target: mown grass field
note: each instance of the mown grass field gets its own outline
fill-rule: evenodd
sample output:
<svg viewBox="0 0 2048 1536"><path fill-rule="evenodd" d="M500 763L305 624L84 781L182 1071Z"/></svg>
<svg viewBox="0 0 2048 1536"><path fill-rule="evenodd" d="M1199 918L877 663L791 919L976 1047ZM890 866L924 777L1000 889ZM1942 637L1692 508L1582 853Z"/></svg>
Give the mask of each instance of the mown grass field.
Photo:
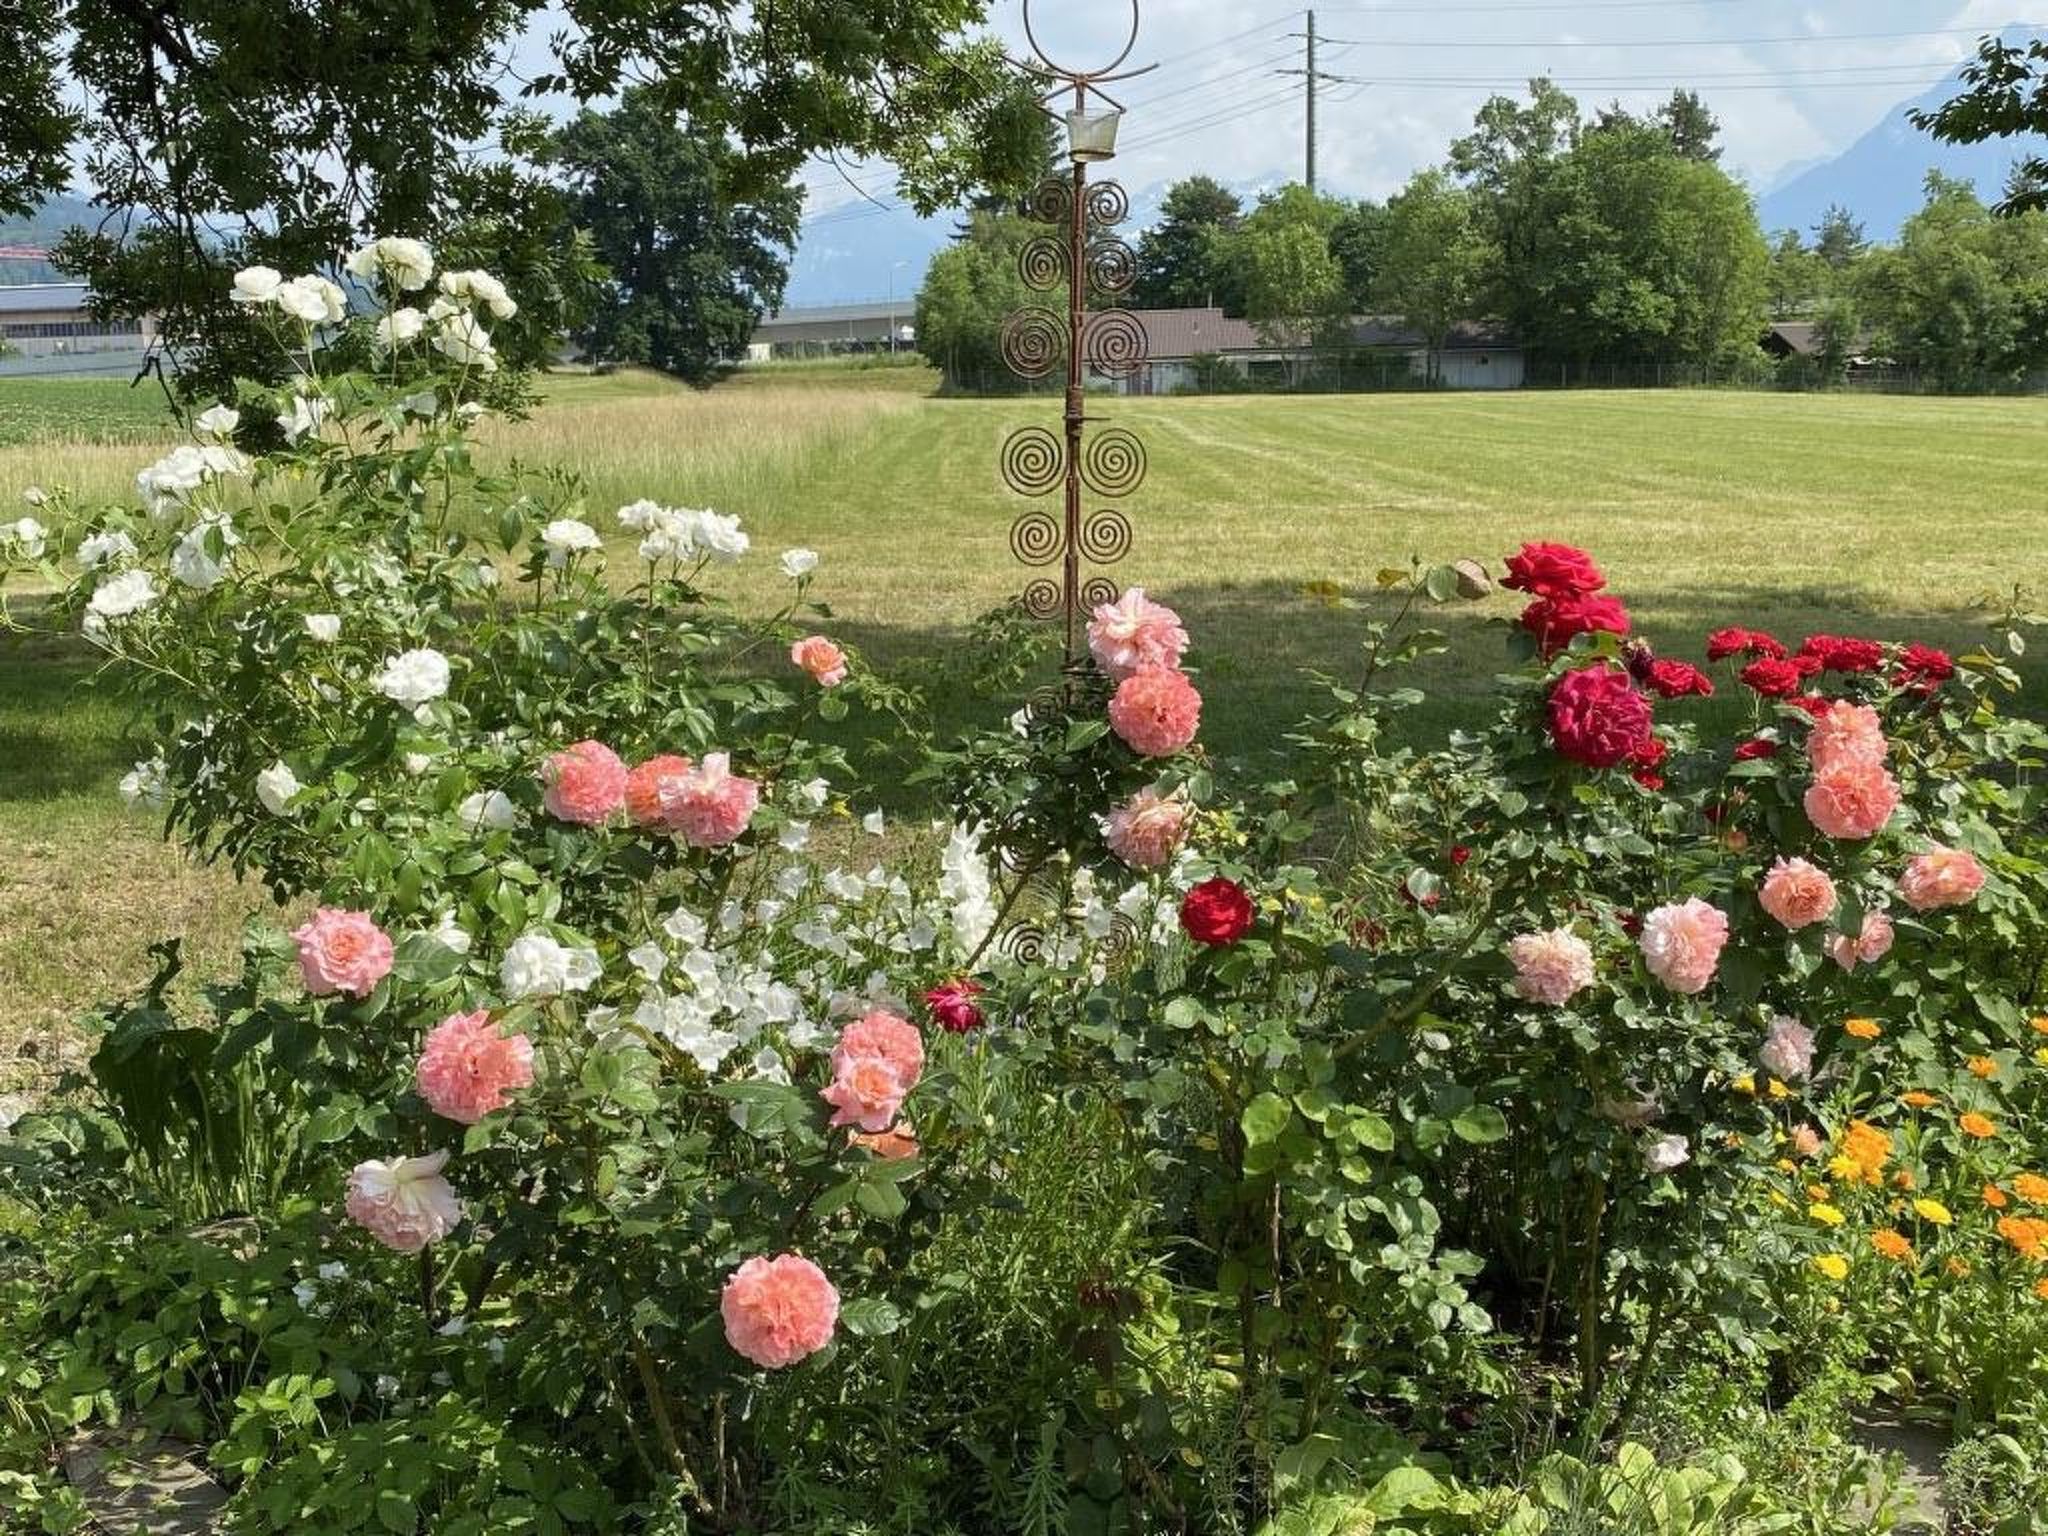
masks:
<svg viewBox="0 0 2048 1536"><path fill-rule="evenodd" d="M1148 480L1125 504L1138 530L1134 552L1114 573L1180 608L1197 638L1211 743L1230 751L1260 748L1316 700L1304 669L1349 670L1360 620L1303 590L1310 582L1369 588L1376 570L1411 556L1498 558L1525 537L1563 538L1593 548L1644 634L1672 653L1697 657L1704 630L1731 621L1798 637L1816 628L1966 646L2017 583L2039 584L2048 545L2048 402L1667 392L1100 401L1101 415L1138 432L1150 453ZM741 513L763 556L734 579L740 597L778 594L773 552L804 544L824 554L818 591L836 610L835 630L883 667L962 644L966 623L1022 585L1006 539L1019 499L1000 488L995 465L1002 438L1016 425L1054 420L1054 400L940 401L921 368L776 367L705 394L645 376L554 379L534 420L491 430L492 451L572 466L587 477L595 520L638 496ZM79 1007L142 976L147 941L182 932L203 966L229 954L240 915L261 898L181 862L117 809L112 784L139 751L88 689L80 661L58 649L0 651L0 1089L43 1075L43 1060L18 1058ZM10 519L24 485L63 483L118 498L170 429L156 396L114 385L0 380L0 507ZM1516 611L1511 594L1450 614L1455 648L1428 673L1439 697L1421 723L1430 730L1483 710L1503 641L1488 621ZM2048 678L2035 679L2027 705L2048 709ZM1731 723L1741 701L1716 700L1710 711Z"/></svg>

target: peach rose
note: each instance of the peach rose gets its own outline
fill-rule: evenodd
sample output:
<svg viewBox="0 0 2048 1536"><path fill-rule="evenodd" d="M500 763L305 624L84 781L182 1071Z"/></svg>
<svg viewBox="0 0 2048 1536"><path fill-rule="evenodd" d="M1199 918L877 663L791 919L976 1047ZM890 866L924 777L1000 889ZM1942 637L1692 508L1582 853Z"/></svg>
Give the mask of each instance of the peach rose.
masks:
<svg viewBox="0 0 2048 1536"><path fill-rule="evenodd" d="M1659 906L1644 917L1639 944L1649 969L1658 979L1677 992L1695 996L1711 983L1728 936L1727 915L1695 896L1681 903Z"/></svg>
<svg viewBox="0 0 2048 1536"><path fill-rule="evenodd" d="M577 825L599 825L608 819L622 804L628 774L624 763L612 749L597 740L585 740L549 757L543 765L544 804L551 816Z"/></svg>
<svg viewBox="0 0 2048 1536"><path fill-rule="evenodd" d="M752 780L730 773L728 753L708 753L699 766L680 779L670 809L670 825L679 830L691 847L722 848L737 839L746 829L759 803L759 786Z"/></svg>
<svg viewBox="0 0 2048 1536"><path fill-rule="evenodd" d="M921 1149L915 1131L907 1121L900 1121L887 1131L874 1133L856 1132L849 1136L849 1145L865 1149L881 1160L902 1160L918 1156Z"/></svg>
<svg viewBox="0 0 2048 1536"><path fill-rule="evenodd" d="M1105 826L1105 841L1113 853L1130 867L1141 869L1156 869L1165 865L1182 844L1193 809L1180 793L1163 796L1150 787L1141 789L1108 817Z"/></svg>
<svg viewBox="0 0 2048 1536"><path fill-rule="evenodd" d="M721 1292L720 1309L727 1340L735 1351L756 1365L771 1369L787 1368L831 1342L839 1311L839 1294L821 1269L811 1261L792 1253L771 1259L755 1256L745 1261L727 1280Z"/></svg>
<svg viewBox="0 0 2048 1536"><path fill-rule="evenodd" d="M1186 677L1178 671L1157 668L1128 675L1119 685L1108 706L1109 720L1118 737L1142 757L1162 757L1183 750L1193 741L1199 728L1201 697Z"/></svg>
<svg viewBox="0 0 2048 1536"><path fill-rule="evenodd" d="M1177 670L1190 639L1175 611L1148 599L1142 588L1132 587L1115 602L1095 607L1087 632L1091 654L1107 676L1120 681L1139 672L1154 669Z"/></svg>
<svg viewBox="0 0 2048 1536"><path fill-rule="evenodd" d="M1884 828L1899 804L1899 788L1888 771L1880 764L1861 757L1842 756L1819 768L1804 795L1804 807L1811 823L1826 836L1844 839L1868 839Z"/></svg>
<svg viewBox="0 0 2048 1536"><path fill-rule="evenodd" d="M1912 859L1900 879L1900 891L1907 903L1918 913L1971 902L1985 883L1986 873L1977 859L1966 851L1938 846Z"/></svg>
<svg viewBox="0 0 2048 1536"><path fill-rule="evenodd" d="M806 672L822 687L835 687L845 680L848 670L845 654L834 642L822 635L812 635L799 640L791 647L790 656L792 663Z"/></svg>
<svg viewBox="0 0 2048 1536"><path fill-rule="evenodd" d="M1759 895L1761 904L1769 915L1787 929L1796 930L1824 920L1833 914L1837 905L1836 889L1829 874L1802 858L1780 858L1775 861L1762 883Z"/></svg>
<svg viewBox="0 0 2048 1536"><path fill-rule="evenodd" d="M1585 941L1564 927L1545 932L1525 933L1510 939L1507 954L1516 971L1514 986L1517 994L1528 1000L1556 1007L1595 982L1593 953Z"/></svg>
<svg viewBox="0 0 2048 1536"><path fill-rule="evenodd" d="M1880 910L1866 913L1860 932L1854 936L1844 933L1830 934L1824 942L1825 953L1843 970L1852 971L1860 964L1871 964L1883 958L1889 951L1894 941L1894 927L1888 916Z"/></svg>
<svg viewBox="0 0 2048 1536"><path fill-rule="evenodd" d="M666 753L654 757L636 766L627 774L623 794L627 814L636 825L650 829L675 831L674 807L679 801L682 783L695 767L690 758Z"/></svg>
<svg viewBox="0 0 2048 1536"><path fill-rule="evenodd" d="M1856 761L1882 766L1889 750L1877 712L1869 706L1837 701L1815 716L1806 744L1810 760L1817 771L1838 763Z"/></svg>
<svg viewBox="0 0 2048 1536"><path fill-rule="evenodd" d="M1781 1014L1773 1019L1760 1049L1758 1059L1762 1066L1774 1076L1789 1082L1806 1078L1811 1073L1814 1050L1814 1038L1812 1030Z"/></svg>
<svg viewBox="0 0 2048 1536"><path fill-rule="evenodd" d="M365 1161L354 1168L348 1180L345 1207L349 1216L389 1249L413 1254L452 1231L463 1220L463 1207L441 1172L451 1155L444 1149L427 1156Z"/></svg>
<svg viewBox="0 0 2048 1536"><path fill-rule="evenodd" d="M366 913L322 906L291 935L296 942L302 977L307 991L318 996L343 992L359 998L368 995L393 966L394 944Z"/></svg>
<svg viewBox="0 0 2048 1536"><path fill-rule="evenodd" d="M833 1079L820 1096L836 1110L829 1123L833 1127L853 1125L870 1134L885 1132L895 1123L905 1097L921 1077L924 1061L923 1039L913 1024L883 1010L874 1010L845 1027L830 1056Z"/></svg>
<svg viewBox="0 0 2048 1536"><path fill-rule="evenodd" d="M421 1097L435 1113L463 1124L473 1124L509 1103L511 1092L529 1086L533 1080L533 1047L525 1034L504 1035L492 1022L487 1010L449 1015L427 1036L416 1071L416 1084Z"/></svg>

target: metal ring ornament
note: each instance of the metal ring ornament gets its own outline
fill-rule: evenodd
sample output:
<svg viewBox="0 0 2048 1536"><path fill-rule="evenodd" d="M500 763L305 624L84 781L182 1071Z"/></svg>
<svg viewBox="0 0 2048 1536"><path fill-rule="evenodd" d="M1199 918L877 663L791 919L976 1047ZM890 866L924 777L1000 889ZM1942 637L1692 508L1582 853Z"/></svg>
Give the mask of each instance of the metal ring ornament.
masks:
<svg viewBox="0 0 2048 1536"><path fill-rule="evenodd" d="M1020 596L1020 606L1028 616L1041 620L1050 620L1062 612L1062 592L1059 584L1048 578L1039 578L1027 584Z"/></svg>
<svg viewBox="0 0 2048 1536"><path fill-rule="evenodd" d="M1130 28L1128 37L1120 52L1107 64L1095 70L1084 72L1070 70L1056 63L1039 42L1032 27L1030 0L1023 0L1023 24L1027 39L1034 52L1050 72L1070 80L1110 74L1128 58L1135 46L1140 22L1138 0L1130 0Z"/></svg>
<svg viewBox="0 0 2048 1536"><path fill-rule="evenodd" d="M1099 495L1115 498L1130 495L1143 483L1146 475L1146 457L1142 442L1125 428L1109 427L1090 437L1083 451L1081 468L1083 477L1088 486Z"/></svg>
<svg viewBox="0 0 2048 1536"><path fill-rule="evenodd" d="M1064 477L1065 465L1064 445L1049 429L1036 426L1027 426L1014 431L1003 443L1000 458L1000 471L1007 486L1016 493L1026 496L1043 496L1058 487Z"/></svg>
<svg viewBox="0 0 2048 1536"><path fill-rule="evenodd" d="M1059 317L1049 308L1030 306L1012 313L1004 322L1000 336L1000 351L1006 363L1016 375L1027 379L1042 378L1051 372L1064 356L1064 328Z"/></svg>
<svg viewBox="0 0 2048 1536"><path fill-rule="evenodd" d="M1071 216L1073 193L1072 184L1064 178L1048 177L1037 184L1023 199L1019 209L1022 216L1033 221L1050 224L1064 224Z"/></svg>
<svg viewBox="0 0 2048 1536"><path fill-rule="evenodd" d="M1063 531L1059 521L1049 512L1042 509L1030 509L1018 516L1011 529L1010 540L1012 554L1021 563L1028 566L1048 565L1061 556L1063 549Z"/></svg>
<svg viewBox="0 0 2048 1536"><path fill-rule="evenodd" d="M1026 242L1019 250L1018 269L1020 277L1027 287L1040 292L1054 290L1067 280L1068 252L1066 242L1049 235L1039 235Z"/></svg>
<svg viewBox="0 0 2048 1536"><path fill-rule="evenodd" d="M1082 608L1091 611L1096 608L1116 603L1121 595L1118 583L1102 575L1089 578L1083 585L1079 595Z"/></svg>
<svg viewBox="0 0 2048 1536"><path fill-rule="evenodd" d="M1018 922L1006 931L998 942L1002 951L1010 960L1023 965L1034 965L1042 963L1046 959L1048 951L1048 936L1044 929L1033 923Z"/></svg>
<svg viewBox="0 0 2048 1536"><path fill-rule="evenodd" d="M1080 529L1078 547L1085 558L1099 564L1115 564L1128 554L1134 539L1132 524L1126 515L1116 509L1104 508L1091 513Z"/></svg>
<svg viewBox="0 0 2048 1536"><path fill-rule="evenodd" d="M1139 950L1142 931L1137 921L1124 911L1118 909L1112 913L1108 932L1101 941L1101 958L1106 965L1114 969L1119 968L1134 957Z"/></svg>
<svg viewBox="0 0 2048 1536"><path fill-rule="evenodd" d="M1111 377L1123 378L1133 376L1146 365L1149 352L1148 340L1142 323L1128 310L1109 310L1089 315L1083 337L1083 356L1093 369Z"/></svg>
<svg viewBox="0 0 2048 1536"><path fill-rule="evenodd" d="M1088 224L1100 228L1122 223L1129 213L1129 198L1123 186L1113 179L1089 184L1085 198L1085 210Z"/></svg>
<svg viewBox="0 0 2048 1536"><path fill-rule="evenodd" d="M1096 290L1112 296L1120 296L1130 291L1137 279L1137 259L1135 251L1128 243L1115 236L1099 236L1086 247L1085 260L1088 281Z"/></svg>

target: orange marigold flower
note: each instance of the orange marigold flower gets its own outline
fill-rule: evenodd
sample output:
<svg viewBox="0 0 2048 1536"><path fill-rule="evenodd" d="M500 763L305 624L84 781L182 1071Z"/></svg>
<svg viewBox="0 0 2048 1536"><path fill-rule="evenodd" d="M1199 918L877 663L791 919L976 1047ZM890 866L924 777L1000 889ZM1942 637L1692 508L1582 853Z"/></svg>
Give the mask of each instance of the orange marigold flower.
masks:
<svg viewBox="0 0 2048 1536"><path fill-rule="evenodd" d="M1964 1134L1977 1139L1988 1139L1996 1135L1996 1127L1993 1121L1983 1114L1975 1112L1966 1112L1958 1118L1958 1125Z"/></svg>
<svg viewBox="0 0 2048 1536"><path fill-rule="evenodd" d="M1871 1233L1871 1246L1881 1257L1900 1262L1913 1262L1914 1251L1911 1243L1904 1235L1891 1228L1881 1228Z"/></svg>
<svg viewBox="0 0 2048 1536"><path fill-rule="evenodd" d="M1982 1189L1982 1200L1986 1207L1996 1210L2006 1208L2009 1203L2008 1196L1994 1183L1986 1183Z"/></svg>
<svg viewBox="0 0 2048 1536"><path fill-rule="evenodd" d="M1937 1096L1920 1090L1911 1090L1901 1096L1901 1102L1908 1107L1918 1109L1931 1107L1938 1103Z"/></svg>
<svg viewBox="0 0 2048 1536"><path fill-rule="evenodd" d="M2048 1035L2048 1015L2034 1017L2031 1021L2031 1026L2035 1033Z"/></svg>
<svg viewBox="0 0 2048 1536"><path fill-rule="evenodd" d="M1882 1171L1891 1154L1893 1141L1888 1134L1861 1120L1852 1120L1840 1139L1840 1156L1854 1162L1859 1175L1866 1184L1875 1185L1882 1183Z"/></svg>
<svg viewBox="0 0 2048 1536"><path fill-rule="evenodd" d="M2048 1302L2048 1277L2036 1282L2033 1288L2034 1296Z"/></svg>
<svg viewBox="0 0 2048 1536"><path fill-rule="evenodd" d="M2022 1257L2033 1259L2048 1259L2048 1221L2023 1216L2009 1215L1999 1219L1996 1230Z"/></svg>
<svg viewBox="0 0 2048 1536"><path fill-rule="evenodd" d="M1915 1178L1910 1170L1902 1168L1894 1174L1893 1182L1896 1187L1902 1190L1913 1190L1916 1186Z"/></svg>
<svg viewBox="0 0 2048 1536"><path fill-rule="evenodd" d="M1968 1262L1958 1257L1952 1257L1947 1260L1945 1267L1948 1274L1958 1278L1967 1278L1972 1272L1972 1267Z"/></svg>
<svg viewBox="0 0 2048 1536"><path fill-rule="evenodd" d="M2048 1178L2030 1172L2017 1175L2013 1182L2014 1191L2022 1199L2034 1205L2048 1205Z"/></svg>
<svg viewBox="0 0 2048 1536"><path fill-rule="evenodd" d="M1843 1027L1846 1034L1859 1040L1873 1040L1879 1038L1882 1033L1881 1025L1874 1019L1862 1017L1852 1017L1845 1020Z"/></svg>
<svg viewBox="0 0 2048 1536"><path fill-rule="evenodd" d="M1988 1080L1998 1075L1998 1065L1993 1059L1983 1056L1976 1056L1969 1059L1966 1065L1970 1072L1981 1079Z"/></svg>

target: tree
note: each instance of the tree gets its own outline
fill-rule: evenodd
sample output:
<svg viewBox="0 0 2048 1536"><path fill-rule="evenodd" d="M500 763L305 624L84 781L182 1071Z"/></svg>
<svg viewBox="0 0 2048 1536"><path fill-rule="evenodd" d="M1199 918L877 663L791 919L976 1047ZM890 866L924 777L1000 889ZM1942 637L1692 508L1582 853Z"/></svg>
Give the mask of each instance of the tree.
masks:
<svg viewBox="0 0 2048 1536"><path fill-rule="evenodd" d="M1448 160L1453 173L1478 196L1477 208L1484 231L1501 252L1500 279L1487 307L1504 314L1514 313L1513 274L1528 270L1541 236L1545 191L1582 131L1577 101L1546 78L1532 80L1527 105L1505 96L1491 97L1476 113L1473 132L1452 142Z"/></svg>
<svg viewBox="0 0 2048 1536"><path fill-rule="evenodd" d="M725 194L737 154L724 138L681 123L646 88L635 88L609 113L584 112L558 133L551 157L567 181L572 218L590 234L596 255L609 270L608 299L596 304L580 338L593 359L645 363L702 384L718 377L725 363L741 354L760 315L780 304L802 210L802 192L792 183L766 190L749 202L734 205Z"/></svg>
<svg viewBox="0 0 2048 1536"><path fill-rule="evenodd" d="M1679 88L1657 111L1653 120L1666 134L1675 152L1682 158L1717 164L1722 152L1717 142L1721 126L1696 92Z"/></svg>
<svg viewBox="0 0 2048 1536"><path fill-rule="evenodd" d="M1360 200L1345 206L1329 237L1331 252L1343 270L1348 308L1361 312L1370 308L1374 289L1383 266L1387 219L1386 207L1368 200Z"/></svg>
<svg viewBox="0 0 2048 1536"><path fill-rule="evenodd" d="M1138 277L1132 293L1133 303L1150 308L1175 308L1217 305L1236 313L1242 313L1242 290L1227 262L1226 239L1240 226L1243 210L1240 198L1211 177L1196 174L1173 185L1162 200L1159 222L1142 233L1138 247Z"/></svg>
<svg viewBox="0 0 2048 1536"><path fill-rule="evenodd" d="M1969 88L1934 110L1916 109L1909 114L1915 125L1944 141L1961 144L2028 135L2048 135L2048 38L2009 42L1993 35L1980 39L1977 58L1960 73ZM2009 216L2048 209L2048 156L2029 152L2015 163L1997 214Z"/></svg>
<svg viewBox="0 0 2048 1536"><path fill-rule="evenodd" d="M263 379L274 371L225 295L228 271L248 262L315 271L369 232L431 239L496 229L530 244L534 231L503 216L512 203L538 212L546 199L464 171L501 153L516 166L540 136L518 128L500 91L517 41L555 11L546 0L353 0L309 6L285 0L15 1L0 13L0 205L22 203L82 162L98 186L106 227L62 247L63 264L89 280L109 314L155 313L184 365L179 384L196 392L231 391L238 373ZM781 0L771 7L730 0L578 0L522 91L592 102L640 80L664 109L737 146L727 195L740 203L783 183L809 154L829 148L890 160L901 169L903 194L923 211L956 201L977 184L1019 185L1033 174L1042 113L994 40L965 35L984 16L986 0ZM575 244L565 223L550 242L558 260L573 266ZM90 116L65 114L74 91L94 103ZM480 190L493 195L482 215L463 198ZM547 315L537 304L529 332L539 339Z"/></svg>
<svg viewBox="0 0 2048 1536"><path fill-rule="evenodd" d="M1471 195L1438 169L1419 172L1386 206L1382 272L1374 290L1375 303L1390 309L1423 335L1427 349L1427 377L1433 382L1439 377L1442 348L1454 323L1471 315L1494 252L1476 225Z"/></svg>
<svg viewBox="0 0 2048 1536"><path fill-rule="evenodd" d="M1817 303L1826 287L1827 270L1816 252L1806 247L1798 230L1787 228L1778 232L1770 247L1767 271L1766 301L1769 317L1787 318L1806 314Z"/></svg>
<svg viewBox="0 0 2048 1536"><path fill-rule="evenodd" d="M1831 203L1814 229L1815 239L1814 252L1826 266L1839 273L1855 264L1869 249L1864 227L1847 208Z"/></svg>
<svg viewBox="0 0 2048 1536"><path fill-rule="evenodd" d="M1049 293L1028 288L1018 270L1018 255L1027 240L1050 233L1049 227L1014 215L982 212L971 215L965 236L933 256L917 297L915 315L918 351L942 373L948 391L1007 391L1029 386L1011 371L1001 352L1000 339L1004 323L1012 313L1026 306L1044 306L1056 316L1055 330L1064 337L1066 300L1064 285Z"/></svg>
<svg viewBox="0 0 2048 1536"><path fill-rule="evenodd" d="M1343 272L1330 251L1326 235L1308 223L1285 222L1246 229L1239 241L1239 260L1246 287L1246 313L1269 346L1295 348L1328 345L1346 317ZM1297 358L1289 371L1298 383L1301 368Z"/></svg>

